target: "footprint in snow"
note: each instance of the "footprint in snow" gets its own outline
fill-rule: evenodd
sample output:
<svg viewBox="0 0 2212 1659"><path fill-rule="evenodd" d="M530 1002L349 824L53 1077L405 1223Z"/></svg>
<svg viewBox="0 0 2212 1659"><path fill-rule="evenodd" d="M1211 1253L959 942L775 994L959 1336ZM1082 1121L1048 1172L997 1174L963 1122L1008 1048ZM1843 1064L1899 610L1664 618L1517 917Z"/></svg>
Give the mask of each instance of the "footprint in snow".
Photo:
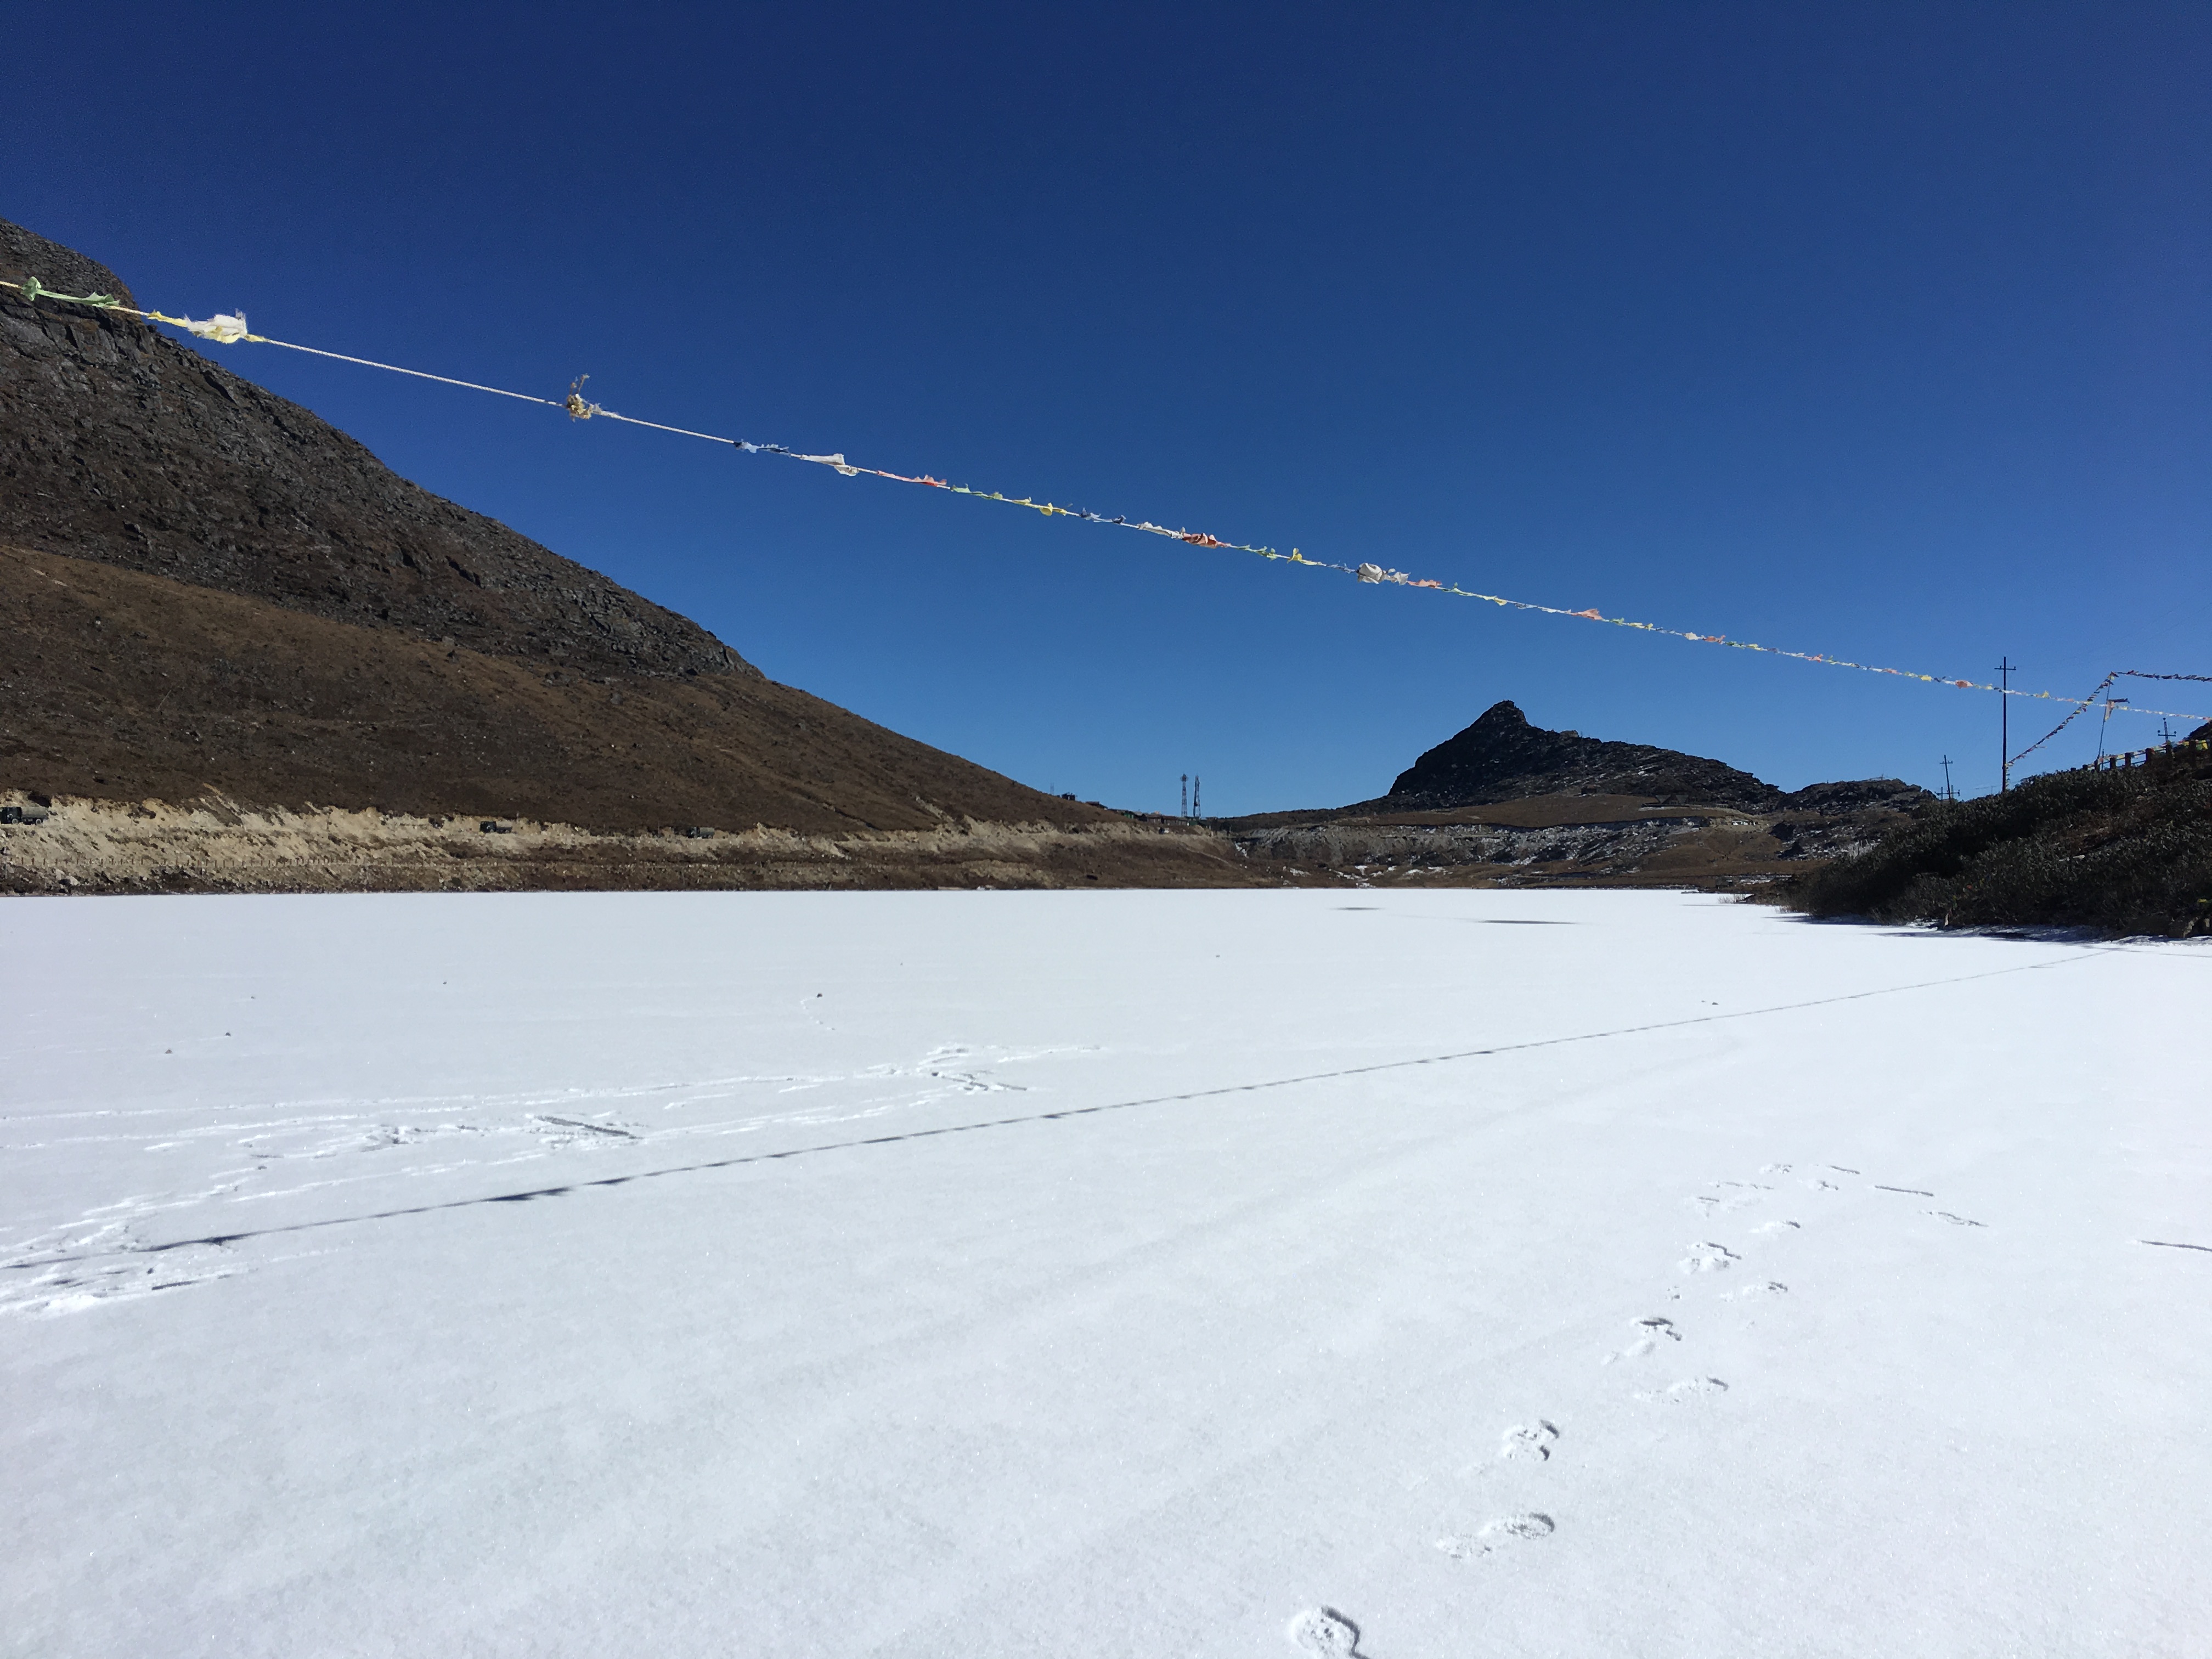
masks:
<svg viewBox="0 0 2212 1659"><path fill-rule="evenodd" d="M1367 1659L1358 1650L1360 1632L1356 1624L1339 1610L1324 1606L1303 1611L1295 1616L1285 1627L1285 1635L1295 1647L1326 1659Z"/></svg>
<svg viewBox="0 0 2212 1659"><path fill-rule="evenodd" d="M1759 1284L1746 1285L1730 1292L1723 1293L1719 1299L1724 1301L1737 1301L1759 1299L1788 1294L1788 1285L1774 1281L1766 1281Z"/></svg>
<svg viewBox="0 0 2212 1659"><path fill-rule="evenodd" d="M1555 1531L1555 1523L1550 1516L1533 1512L1493 1520L1472 1534L1449 1534L1435 1540L1435 1547L1452 1559L1464 1561L1478 1559L1520 1540L1529 1540L1548 1536Z"/></svg>
<svg viewBox="0 0 2212 1659"><path fill-rule="evenodd" d="M1636 1397L1643 1401L1669 1404L1681 1404L1702 1398L1728 1392L1728 1385L1719 1378L1706 1376L1685 1379L1676 1382L1662 1391L1638 1394Z"/></svg>
<svg viewBox="0 0 2212 1659"><path fill-rule="evenodd" d="M1761 1224L1753 1229L1753 1234L1770 1235L1800 1230L1800 1224L1793 1220L1774 1220Z"/></svg>
<svg viewBox="0 0 2212 1659"><path fill-rule="evenodd" d="M539 1134L547 1150L559 1150L573 1146L605 1147L637 1140L640 1137L629 1129L606 1123L532 1113L528 1121L531 1127Z"/></svg>
<svg viewBox="0 0 2212 1659"><path fill-rule="evenodd" d="M1786 1175L1792 1172L1793 1166L1786 1164L1771 1164L1761 1167L1759 1173L1765 1175Z"/></svg>
<svg viewBox="0 0 2212 1659"><path fill-rule="evenodd" d="M1801 1183L1809 1190L1831 1192L1841 1190L1838 1185L1819 1177L1806 1177Z"/></svg>
<svg viewBox="0 0 2212 1659"><path fill-rule="evenodd" d="M1761 1194L1771 1188L1738 1182L1723 1182L1715 1184L1736 1189L1724 1194L1697 1195L1689 1201L1703 1214L1739 1210L1759 1202Z"/></svg>
<svg viewBox="0 0 2212 1659"><path fill-rule="evenodd" d="M1937 1210L1930 1210L1923 1212L1932 1217L1943 1219L1954 1224L1972 1227L1984 1227L1985 1224L1948 1212Z"/></svg>
<svg viewBox="0 0 2212 1659"><path fill-rule="evenodd" d="M1723 1245L1709 1242L1689 1246L1689 1253L1678 1266L1683 1273L1696 1273L1726 1270L1741 1258Z"/></svg>
<svg viewBox="0 0 2212 1659"><path fill-rule="evenodd" d="M167 1291L209 1283L238 1274L243 1268L230 1264L231 1254L225 1247L210 1245L164 1254L151 1264L125 1261L58 1265L28 1282L12 1285L0 1291L0 1313L48 1317L87 1310L107 1304L140 1299Z"/></svg>
<svg viewBox="0 0 2212 1659"><path fill-rule="evenodd" d="M1506 1430L1502 1436L1499 1457L1503 1460L1549 1461L1552 1447L1560 1437L1557 1426L1547 1420L1538 1419L1534 1424L1516 1425Z"/></svg>
<svg viewBox="0 0 2212 1659"><path fill-rule="evenodd" d="M1681 1334L1670 1320L1657 1316L1639 1318L1634 1322L1638 1334L1626 1347L1607 1357L1603 1363L1608 1364L1622 1360L1640 1358L1650 1354L1663 1341L1680 1342Z"/></svg>

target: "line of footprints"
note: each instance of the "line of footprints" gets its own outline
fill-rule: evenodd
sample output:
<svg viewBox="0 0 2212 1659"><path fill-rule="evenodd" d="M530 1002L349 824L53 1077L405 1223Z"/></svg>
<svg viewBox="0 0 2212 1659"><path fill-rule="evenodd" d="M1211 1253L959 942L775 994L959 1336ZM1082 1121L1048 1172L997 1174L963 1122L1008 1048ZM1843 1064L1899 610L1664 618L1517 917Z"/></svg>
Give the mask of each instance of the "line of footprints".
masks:
<svg viewBox="0 0 2212 1659"><path fill-rule="evenodd" d="M1760 1181L1723 1181L1689 1201L1703 1216L1713 1218L1766 1201L1790 1180L1814 1194L1840 1192L1842 1186L1830 1176L1862 1177L1862 1170L1827 1164L1808 1175L1790 1164L1764 1166ZM1530 1511L1495 1518L1472 1533L1451 1534L1434 1540L1435 1548L1454 1561L1473 1562L1553 1534L1558 1524L1549 1514ZM1327 1606L1302 1610L1285 1631L1292 1645L1325 1659L1370 1659L1359 1650L1359 1626L1345 1613ZM1685 1340L1682 1329L1668 1316L1646 1316L1634 1319L1627 1344L1601 1358L1606 1366L1670 1352ZM1563 1434L1558 1424L1540 1419L1504 1430L1497 1455L1500 1461L1540 1464L1549 1461ZM1729 1385L1717 1376L1692 1375L1656 1388L1635 1391L1636 1401L1659 1407L1680 1406L1725 1395ZM1730 1272L1741 1265L1745 1257L1723 1244L1708 1241L1691 1243L1676 1267L1686 1278ZM1723 1302L1741 1303L1789 1295L1787 1284L1759 1279L1720 1294ZM1796 1219L1773 1219L1751 1228L1752 1237L1778 1237L1801 1230ZM1922 1213L1959 1227L1980 1228L1984 1224L1949 1211L1929 1208ZM1869 1183L1875 1192L1933 1200L1936 1194L1923 1189ZM1668 1291L1669 1301L1681 1298L1678 1288Z"/></svg>

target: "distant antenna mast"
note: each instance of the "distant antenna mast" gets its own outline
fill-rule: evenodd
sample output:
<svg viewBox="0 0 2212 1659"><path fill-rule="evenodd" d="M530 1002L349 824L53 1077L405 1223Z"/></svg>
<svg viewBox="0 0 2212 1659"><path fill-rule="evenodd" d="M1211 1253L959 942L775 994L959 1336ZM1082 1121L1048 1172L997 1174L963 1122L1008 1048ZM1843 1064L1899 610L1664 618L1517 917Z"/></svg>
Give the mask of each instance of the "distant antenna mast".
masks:
<svg viewBox="0 0 2212 1659"><path fill-rule="evenodd" d="M2009 664L2008 656L2002 658L1997 668L2001 675L2001 793L2008 791L2011 759L2008 741L2008 676L2018 666Z"/></svg>
<svg viewBox="0 0 2212 1659"><path fill-rule="evenodd" d="M1180 808L1180 815L1185 818L1189 817L1189 775L1181 775Z"/></svg>
<svg viewBox="0 0 2212 1659"><path fill-rule="evenodd" d="M1194 773L1192 782L1191 802L1191 815L1194 819L1203 817L1200 804L1200 781L1198 775Z"/></svg>
<svg viewBox="0 0 2212 1659"><path fill-rule="evenodd" d="M1949 801L1955 801L1956 798L1952 782L1951 769L1952 763L1947 754L1942 757L1942 763L1944 770L1945 782L1944 799Z"/></svg>

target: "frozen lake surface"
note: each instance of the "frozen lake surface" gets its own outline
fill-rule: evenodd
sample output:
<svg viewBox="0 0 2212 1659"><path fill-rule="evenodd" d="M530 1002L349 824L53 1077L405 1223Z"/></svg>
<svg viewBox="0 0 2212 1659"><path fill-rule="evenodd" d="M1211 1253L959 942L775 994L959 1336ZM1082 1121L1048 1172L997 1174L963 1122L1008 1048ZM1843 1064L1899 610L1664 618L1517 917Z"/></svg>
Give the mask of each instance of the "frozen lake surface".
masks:
<svg viewBox="0 0 2212 1659"><path fill-rule="evenodd" d="M9 901L0 1120L0 1650L47 1659L270 1656L2174 1656L2212 1651L2212 951L1886 933L1672 893L1358 892L401 896Z"/></svg>

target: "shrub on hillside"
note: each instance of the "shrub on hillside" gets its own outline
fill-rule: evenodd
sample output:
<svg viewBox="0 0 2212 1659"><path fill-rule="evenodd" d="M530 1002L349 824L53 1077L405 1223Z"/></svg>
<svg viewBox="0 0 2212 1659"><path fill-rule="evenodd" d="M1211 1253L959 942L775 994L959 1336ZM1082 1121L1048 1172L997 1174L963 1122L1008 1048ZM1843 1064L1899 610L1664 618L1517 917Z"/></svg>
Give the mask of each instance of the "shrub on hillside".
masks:
<svg viewBox="0 0 2212 1659"><path fill-rule="evenodd" d="M2083 925L2117 933L2212 932L2212 755L2191 750L2159 757L2148 765L2115 771L2084 770L2045 775L2003 793L1932 806L1867 851L1802 877L1786 899L1796 908L1821 915L1858 915L1888 922L1932 921L1945 927L1999 925Z"/></svg>

